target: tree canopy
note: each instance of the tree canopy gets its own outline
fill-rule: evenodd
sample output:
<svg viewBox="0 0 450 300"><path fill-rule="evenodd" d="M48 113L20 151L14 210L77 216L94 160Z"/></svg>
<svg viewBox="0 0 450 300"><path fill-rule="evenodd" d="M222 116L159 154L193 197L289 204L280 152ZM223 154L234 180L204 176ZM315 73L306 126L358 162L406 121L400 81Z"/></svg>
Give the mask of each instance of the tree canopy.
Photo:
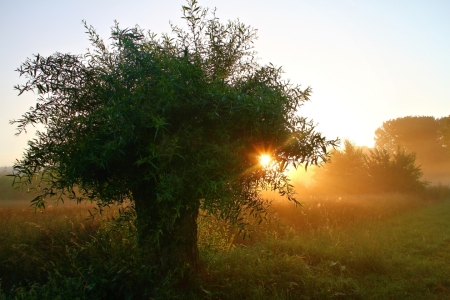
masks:
<svg viewBox="0 0 450 300"><path fill-rule="evenodd" d="M428 116L410 116L399 118L383 122L382 126L375 131L375 146L381 149L385 149L391 153L395 153L399 147L410 153L417 153L417 162L422 168L425 178L433 181L450 180L450 175L449 171L450 163L450 154L446 139L446 133L447 123L450 118L436 118Z"/></svg>
<svg viewBox="0 0 450 300"><path fill-rule="evenodd" d="M373 194L397 192L400 193L415 193L419 192L427 185L422 179L422 173L421 168L417 166L415 153L407 153L404 149L398 148L393 154L386 150L377 148L371 149L359 147L345 139L343 150L332 150L329 162L322 167L315 170L315 184L313 189L316 193L341 195L362 194Z"/></svg>
<svg viewBox="0 0 450 300"><path fill-rule="evenodd" d="M45 127L29 143L25 154L14 166L16 180L29 184L37 174L41 180L35 187L39 195L32 201L37 207L44 206L47 197L97 201L99 205L132 200L136 213L140 244L153 263L170 269L181 263L197 269L196 220L200 208L215 215L238 223L244 211L257 215L265 210L260 191L269 189L277 191L291 201L295 201L294 192L284 171L288 165L316 164L327 158L327 149L336 144L336 140L328 140L315 130L314 123L298 113L304 102L309 100L311 90L282 79L282 69L271 65L260 65L256 60L252 42L256 39L256 30L237 21L221 23L216 15L199 6L195 0L190 0L182 9L186 27L172 26L172 34L157 35L138 27L122 29L117 22L111 32L112 45L106 45L93 28L84 23L93 49L81 55L56 53L47 57L35 55L18 68L20 75L27 78L26 84L16 87L20 94L30 91L38 94L37 104L16 121L19 134L30 125L41 124ZM263 153L271 154L275 167L263 168L257 158Z"/></svg>

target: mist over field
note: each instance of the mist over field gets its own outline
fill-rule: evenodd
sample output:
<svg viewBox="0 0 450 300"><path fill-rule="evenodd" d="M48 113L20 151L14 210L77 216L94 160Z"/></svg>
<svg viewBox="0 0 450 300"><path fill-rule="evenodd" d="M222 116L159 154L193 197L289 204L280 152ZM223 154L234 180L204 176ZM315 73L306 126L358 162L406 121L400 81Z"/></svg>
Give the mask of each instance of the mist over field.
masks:
<svg viewBox="0 0 450 300"><path fill-rule="evenodd" d="M341 141L341 145L332 151L328 161L306 169L301 165L296 168L292 166L286 171L291 183L295 187L301 198L322 195L353 195L395 193L409 193L418 194L428 186L445 185L450 185L450 117L440 118L425 116L408 116L385 121L380 127L374 130L375 148L355 145L351 140ZM13 168L9 166L0 167L1 187L0 200L4 202L16 199L24 200L32 196L24 191L13 191L12 184L13 179L4 176L13 173ZM283 198L274 193L266 192L268 198Z"/></svg>
<svg viewBox="0 0 450 300"><path fill-rule="evenodd" d="M33 299L208 299L450 299L450 113L448 109L450 54L449 3L336 1L226 1L216 11L213 0L204 0L209 8L194 0L143 1L78 3L24 0L20 5L4 3L2 20L3 30L0 109L0 131L0 237L0 300Z"/></svg>
<svg viewBox="0 0 450 300"><path fill-rule="evenodd" d="M154 299L293 299L326 299L331 297L349 299L448 299L450 286L449 249L450 188L441 186L430 190L422 196L394 194L339 196L311 196L301 199L302 206L298 207L286 201L273 201L267 220L261 223L245 212L242 216L247 224L243 232L231 224L203 214L198 219L198 240L202 265L202 290L180 289L170 283L170 279L159 285L148 282L148 277L153 275L151 266L143 264L137 245L135 228L131 219L118 218L119 206L110 206L92 220L87 210L96 213L93 206L49 206L43 211L26 208L24 200L23 206L6 208L2 205L0 209L0 261L1 295L6 299L13 299L19 295L24 299L64 297L86 299L142 299L150 285ZM23 282L33 282L26 286Z"/></svg>

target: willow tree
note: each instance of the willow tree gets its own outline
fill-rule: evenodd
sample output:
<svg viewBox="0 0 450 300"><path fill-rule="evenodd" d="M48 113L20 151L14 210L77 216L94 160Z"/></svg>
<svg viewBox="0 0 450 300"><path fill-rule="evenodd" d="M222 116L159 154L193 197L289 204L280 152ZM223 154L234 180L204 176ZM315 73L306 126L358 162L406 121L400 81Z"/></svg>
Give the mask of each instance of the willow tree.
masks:
<svg viewBox="0 0 450 300"><path fill-rule="evenodd" d="M169 270L184 265L195 271L198 266L197 227L196 220L200 209L223 218L237 222L244 211L257 215L265 210L260 192L266 189L277 190L289 200L295 201L294 192L284 172L288 165L316 164L327 157L327 147L336 144L315 131L313 122L298 115L299 108L309 99L311 88L302 89L281 78L282 70L271 65L263 66L256 61L252 42L256 39L256 30L237 21L221 23L215 14L198 6L195 0L190 0L182 9L186 27L172 26L172 34L157 35L138 28L121 29L117 23L112 29L110 45L106 45L91 26L84 23L93 47L82 55L56 53L48 57L35 55L20 66L17 71L28 79L25 84L15 88L21 93L32 91L37 93L37 104L16 121L19 135L30 125L41 124L37 137L29 142L23 158L14 164L16 180L28 184L35 175L39 175L38 196L31 202L38 207L44 207L47 197L94 200L100 205L130 200L134 205L140 247L152 263ZM270 153L275 166L262 168L257 157L262 153Z"/></svg>

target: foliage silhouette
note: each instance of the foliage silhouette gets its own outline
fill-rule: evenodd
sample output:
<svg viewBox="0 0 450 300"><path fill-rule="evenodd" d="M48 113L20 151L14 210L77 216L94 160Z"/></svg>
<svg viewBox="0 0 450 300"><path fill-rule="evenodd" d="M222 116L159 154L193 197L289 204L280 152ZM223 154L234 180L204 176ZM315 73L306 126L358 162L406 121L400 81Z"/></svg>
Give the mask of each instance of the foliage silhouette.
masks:
<svg viewBox="0 0 450 300"><path fill-rule="evenodd" d="M398 118L384 122L382 126L375 131L375 144L377 148L385 149L391 153L395 153L399 147L404 149L409 153L415 152L417 155L417 163L421 165L426 179L434 181L446 181L450 180L450 175L449 171L450 165L450 153L448 150L448 134L446 130L450 117L442 118L437 118L426 116L409 116Z"/></svg>
<svg viewBox="0 0 450 300"><path fill-rule="evenodd" d="M210 14L193 0L183 7L183 18L187 24L187 29L172 25L173 36L146 33L140 28L121 29L117 22L112 29L112 44L108 47L92 28L85 23L93 49L82 55L56 53L48 57L37 55L23 63L17 71L28 79L26 84L16 87L20 94L29 91L37 92L38 102L16 121L19 135L28 125L43 124L45 129L29 142L23 158L14 164L15 180L28 185L37 174L41 182L33 187L40 194L32 201L38 207L45 207L46 197L96 201L99 206L130 200L134 205L140 247L148 256L149 262L165 272L195 273L198 269L197 220L199 209L244 226L243 213L264 217L265 203L259 192L269 189L277 191L291 201L296 201L293 190L284 171L288 165L315 164L327 159L327 149L336 144L337 140L328 140L315 130L313 122L298 115L298 109L310 98L311 88L302 89L281 78L282 69L272 65L262 66L256 62L253 46L257 31L237 21L222 24L214 13ZM276 163L276 168L263 168L257 163L260 153L270 153Z"/></svg>
<svg viewBox="0 0 450 300"><path fill-rule="evenodd" d="M370 193L371 194L399 192L400 193L411 193L421 191L426 186L426 182L421 180L422 174L420 167L416 165L415 160L416 158L415 153L408 153L403 149L398 148L394 153L390 153L387 149L365 149L357 146L346 139L343 150L336 150L332 151L330 161L321 168L316 169L314 190L323 194L338 194L345 195Z"/></svg>

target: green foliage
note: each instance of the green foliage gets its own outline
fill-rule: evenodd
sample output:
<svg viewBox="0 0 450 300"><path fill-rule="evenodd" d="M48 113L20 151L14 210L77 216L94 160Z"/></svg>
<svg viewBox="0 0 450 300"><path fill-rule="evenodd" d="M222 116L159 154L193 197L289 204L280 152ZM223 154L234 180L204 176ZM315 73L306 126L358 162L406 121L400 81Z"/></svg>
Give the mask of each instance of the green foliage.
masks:
<svg viewBox="0 0 450 300"><path fill-rule="evenodd" d="M282 69L272 65L262 66L257 63L253 49L256 30L237 21L221 23L214 13L210 16L195 0L190 0L183 8L183 18L186 22L186 29L172 25L172 35L163 34L159 37L138 27L122 29L117 22L111 32L112 45L106 45L91 26L84 24L93 48L80 55L56 53L48 57L36 55L18 67L18 72L28 80L25 84L16 87L20 94L31 91L38 95L37 104L16 121L19 135L30 125L41 124L45 128L29 143L24 157L14 165L16 182L30 185L34 176L40 179L33 188L39 194L32 202L37 208L44 207L47 197L97 201L100 206L132 200L136 211L139 243L153 254L152 261L165 263L189 259L195 266L196 220L200 206L204 211L243 226L241 215L244 209L254 216L264 215L265 203L260 192L271 188L295 203L294 192L285 172L287 165L314 164L327 159L327 149L337 142L328 140L315 130L313 122L298 115L299 109L309 99L311 91L282 79ZM276 168L261 168L257 157L264 152L270 153L276 163Z"/></svg>
<svg viewBox="0 0 450 300"><path fill-rule="evenodd" d="M398 148L393 153L385 149L367 149L364 153L364 149L354 145L348 141L344 141L344 150L334 150L331 155L330 161L321 168L316 169L314 192L324 194L356 194L373 193L377 194L382 193L412 193L422 191L427 183L421 180L422 174L420 167L415 164L415 153L407 153L404 149Z"/></svg>
<svg viewBox="0 0 450 300"><path fill-rule="evenodd" d="M220 23L216 15L207 20L207 12L191 0L183 9L183 18L187 21L188 31L173 25L174 39L164 34L159 40L154 33L145 34L141 28L121 29L117 23L112 30L112 45L107 47L92 27L85 25L94 49L84 55L56 54L46 58L39 55L27 60L17 71L28 79L25 85L16 87L20 92L35 91L39 96L37 105L15 122L20 133L29 125L40 123L45 126L36 139L30 141L26 155L14 166L18 179L28 182L35 173L42 172L43 180L50 186L41 190L42 197L63 193L72 198L85 197L109 203L132 197L132 192L144 183L153 186L159 203L168 203L167 210L177 211L184 194L189 190L193 199L204 199L204 208L211 210L222 209L258 202L257 187L270 184L291 197L284 173L256 168L258 152L268 151L281 166L291 163L316 163L326 155L326 147L333 144L314 131L313 123L297 115L297 110L309 99L310 88L304 90L281 79L282 70L273 66L258 66L251 46L256 36L255 30L239 22ZM73 195L72 190L75 185L80 187L80 195Z"/></svg>

